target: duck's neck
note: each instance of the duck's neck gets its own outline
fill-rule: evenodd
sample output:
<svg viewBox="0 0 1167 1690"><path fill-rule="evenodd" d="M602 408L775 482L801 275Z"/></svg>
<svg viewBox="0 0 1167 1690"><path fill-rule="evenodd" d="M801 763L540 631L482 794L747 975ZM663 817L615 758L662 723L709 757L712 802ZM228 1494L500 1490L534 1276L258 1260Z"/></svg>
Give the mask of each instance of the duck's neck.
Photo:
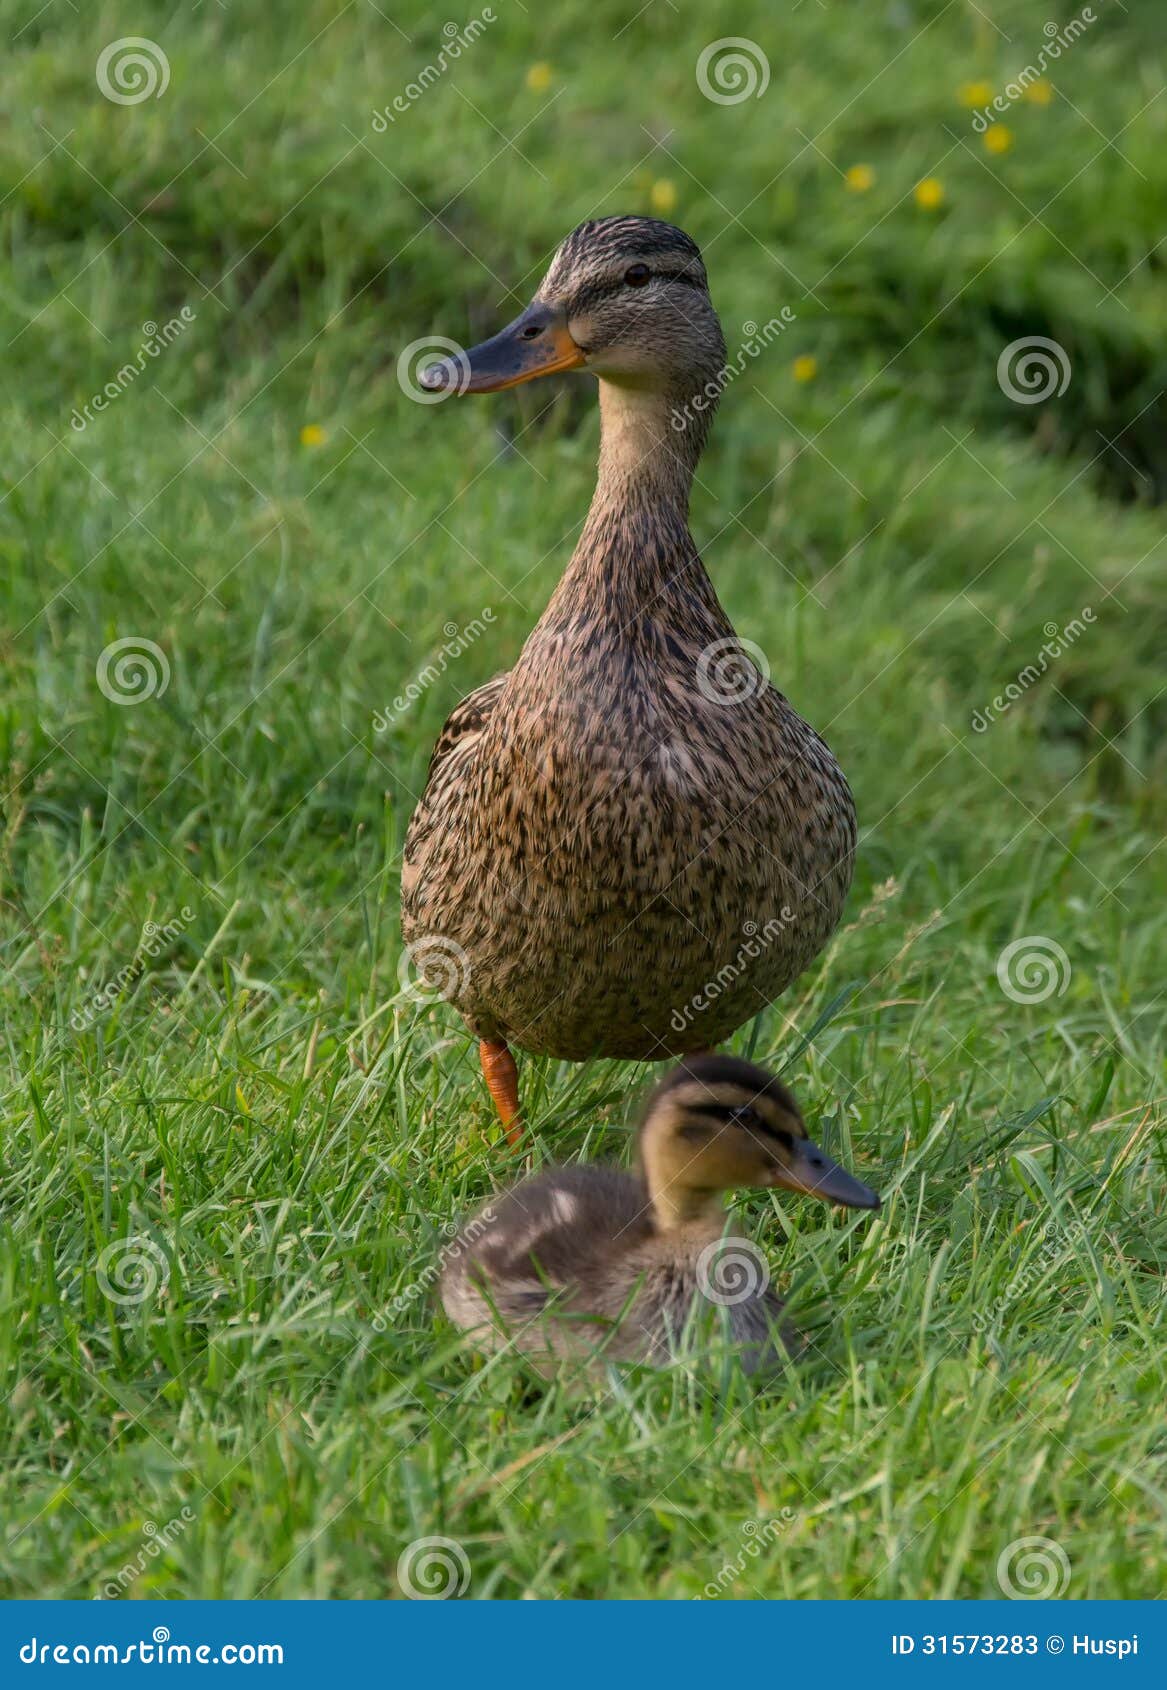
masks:
<svg viewBox="0 0 1167 1690"><path fill-rule="evenodd" d="M596 489L579 542L553 602L567 609L584 601L602 601L630 614L634 606L655 603L659 615L661 592L678 592L708 605L711 615L722 615L690 535L688 523L689 496L696 467L707 433L711 412L686 412L682 401L661 392L600 381L601 439Z"/></svg>
<svg viewBox="0 0 1167 1690"><path fill-rule="evenodd" d="M650 1180L649 1193L654 1223L661 1234L673 1234L683 1231L698 1231L712 1238L720 1237L725 1225L725 1209L720 1193L680 1188L676 1186L656 1185Z"/></svg>
<svg viewBox="0 0 1167 1690"><path fill-rule="evenodd" d="M649 1117L640 1140L641 1166L655 1225L663 1234L698 1227L708 1230L711 1236L720 1236L724 1223L724 1202L719 1191L694 1188L686 1178L691 1162L691 1154L684 1142L669 1131L667 1120Z"/></svg>
<svg viewBox="0 0 1167 1690"><path fill-rule="evenodd" d="M683 403L658 390L638 388L600 380L601 439L597 485L588 519L612 504L650 507L658 515L666 514L687 530L690 489L707 431L702 413L686 412Z"/></svg>

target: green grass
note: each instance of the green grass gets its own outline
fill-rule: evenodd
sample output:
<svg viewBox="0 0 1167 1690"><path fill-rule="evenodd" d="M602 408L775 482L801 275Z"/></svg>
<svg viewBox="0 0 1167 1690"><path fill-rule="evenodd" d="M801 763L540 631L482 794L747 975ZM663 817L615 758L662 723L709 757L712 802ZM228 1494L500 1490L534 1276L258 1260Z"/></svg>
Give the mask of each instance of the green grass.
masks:
<svg viewBox="0 0 1167 1690"><path fill-rule="evenodd" d="M1164 442L1161 210L1167 117L1153 6L1111 7L1052 71L1057 97L1010 111L1011 151L986 154L955 91L979 77L1000 86L1040 49L1048 7L1032 0L846 8L714 4L697 23L662 5L495 6L498 22L383 135L370 121L440 50L442 14L371 6L32 8L0 0L4 257L0 549L6 604L0 720L4 795L0 1273L0 1586L12 1594L394 1596L404 1546L440 1534L465 1547L473 1596L690 1596L738 1565L727 1595L997 1596L1000 1554L1033 1534L1062 1546L1072 1597L1157 1595L1166 1576L1164 950L1167 939ZM874 1219L769 1197L745 1204L813 1345L775 1392L724 1374L627 1375L587 1399L535 1383L513 1358L478 1368L433 1306L432 1269L451 1221L490 1191L501 1159L467 1035L451 1013L399 990L398 852L435 734L454 700L513 659L561 572L590 495L598 420L585 383L428 408L402 397L396 355L420 336L488 333L527 298L553 243L589 212L650 208L663 180L705 249L730 348L788 304L797 322L729 388L695 496L694 528L726 607L851 776L864 830L847 921L813 971L737 1043L785 1069L818 1136L887 1198ZM539 1156L623 1156L643 1068L523 1063ZM97 53L130 32L164 45L172 76L163 98L123 108L96 91ZM719 107L698 92L693 65L716 35L752 36L772 64L763 99ZM1074 370L1061 400L1013 405L995 379L1002 345L1031 332L1058 340ZM132 635L155 641L171 668L166 691L132 708L109 703L94 678L102 649ZM1002 948L1036 934L1063 948L1064 992L1018 1005L997 984ZM184 304L196 319L83 433L68 420ZM496 620L386 732L372 725L444 639L489 606ZM1095 621L985 733L970 722L1084 606ZM140 1302L111 1299L110 1250L130 1239L154 1290ZM928 174L944 183L942 209L920 210L911 189ZM876 172L870 193L849 193L838 172L862 161Z"/></svg>

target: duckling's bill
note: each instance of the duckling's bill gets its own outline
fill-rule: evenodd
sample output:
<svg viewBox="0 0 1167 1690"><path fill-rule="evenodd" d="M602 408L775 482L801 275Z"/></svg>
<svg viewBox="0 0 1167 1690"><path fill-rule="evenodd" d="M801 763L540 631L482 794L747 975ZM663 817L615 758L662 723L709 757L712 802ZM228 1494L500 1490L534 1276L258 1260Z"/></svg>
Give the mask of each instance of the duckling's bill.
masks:
<svg viewBox="0 0 1167 1690"><path fill-rule="evenodd" d="M506 328L474 348L428 367L420 376L421 385L432 392L454 387L458 393L480 393L500 391L544 375L581 367L586 356L570 335L563 309L537 300Z"/></svg>
<svg viewBox="0 0 1167 1690"><path fill-rule="evenodd" d="M881 1207L880 1195L858 1180L809 1139L796 1140L789 1160L775 1167L770 1183L795 1191L805 1193L842 1206L873 1210Z"/></svg>

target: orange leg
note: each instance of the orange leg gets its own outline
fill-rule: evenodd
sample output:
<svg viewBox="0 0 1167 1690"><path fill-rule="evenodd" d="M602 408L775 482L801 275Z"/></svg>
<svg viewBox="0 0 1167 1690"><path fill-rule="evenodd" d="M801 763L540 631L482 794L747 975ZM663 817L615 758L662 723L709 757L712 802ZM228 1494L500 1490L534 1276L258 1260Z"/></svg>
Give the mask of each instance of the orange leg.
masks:
<svg viewBox="0 0 1167 1690"><path fill-rule="evenodd" d="M516 1063L505 1041L481 1040L479 1046L480 1061L484 1077L510 1146L517 1149L522 1140L518 1091L518 1073Z"/></svg>

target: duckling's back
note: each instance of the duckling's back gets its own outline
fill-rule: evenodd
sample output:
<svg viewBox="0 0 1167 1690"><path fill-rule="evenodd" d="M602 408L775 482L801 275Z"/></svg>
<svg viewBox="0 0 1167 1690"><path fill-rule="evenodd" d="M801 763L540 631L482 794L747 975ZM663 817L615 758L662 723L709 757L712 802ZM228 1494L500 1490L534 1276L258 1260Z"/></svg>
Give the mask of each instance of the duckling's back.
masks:
<svg viewBox="0 0 1167 1690"><path fill-rule="evenodd" d="M494 1198L465 1226L447 1251L440 1281L442 1303L453 1322L479 1336L486 1348L499 1348L510 1339L497 1328L504 1325L521 1349L525 1328L537 1322L559 1293L582 1282L594 1287L603 1275L603 1264L651 1236L653 1229L646 1189L639 1179L612 1167L555 1167Z"/></svg>

